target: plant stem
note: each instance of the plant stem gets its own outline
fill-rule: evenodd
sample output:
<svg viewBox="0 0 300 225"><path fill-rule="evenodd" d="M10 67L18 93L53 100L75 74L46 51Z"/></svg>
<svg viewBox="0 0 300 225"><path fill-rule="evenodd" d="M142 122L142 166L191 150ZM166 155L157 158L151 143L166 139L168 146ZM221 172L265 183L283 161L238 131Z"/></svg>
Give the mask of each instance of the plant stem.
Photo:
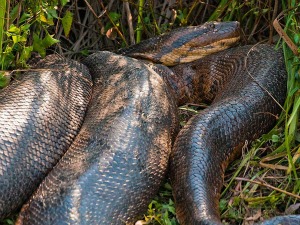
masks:
<svg viewBox="0 0 300 225"><path fill-rule="evenodd" d="M0 56L2 56L3 52L3 38L4 24L5 20L6 4L6 0L0 0Z"/></svg>
<svg viewBox="0 0 300 225"><path fill-rule="evenodd" d="M277 191L293 197L300 200L300 196L281 189L273 186L265 182L260 181L252 180L246 178L236 177L235 179L239 181L242 181L249 182L263 186Z"/></svg>
<svg viewBox="0 0 300 225"><path fill-rule="evenodd" d="M228 0L221 0L221 1L218 6L209 18L208 21L213 21L220 17L221 15L225 10L227 6L228 2Z"/></svg>
<svg viewBox="0 0 300 225"><path fill-rule="evenodd" d="M137 30L136 43L138 43L141 41L142 25L143 27L142 20L142 16L143 10L144 0L139 0L138 9L138 17Z"/></svg>

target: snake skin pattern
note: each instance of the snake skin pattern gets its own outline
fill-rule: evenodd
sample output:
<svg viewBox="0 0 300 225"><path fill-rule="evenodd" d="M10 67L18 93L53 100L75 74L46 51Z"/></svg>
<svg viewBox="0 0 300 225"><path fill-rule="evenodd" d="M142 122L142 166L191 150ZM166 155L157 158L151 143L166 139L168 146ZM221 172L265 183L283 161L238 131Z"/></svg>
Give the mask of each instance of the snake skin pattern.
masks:
<svg viewBox="0 0 300 225"><path fill-rule="evenodd" d="M259 45L234 48L199 60L188 64L175 66L170 69L160 65L152 65L153 69L159 73L162 78L144 65L137 61L108 53L93 55L85 61L92 69L92 73L99 75L92 101L87 117L81 132L67 153L46 179L30 201L23 208L17 224L133 224L144 211L163 178L172 137L176 131L176 112L174 100L179 104L193 100L212 102L211 106L190 120L178 135L171 157L171 178L176 204L177 216L181 224L186 225L202 224L217 225L221 224L218 206L219 195L223 180L222 176L227 165L240 151L246 140L251 141L272 128L281 109L274 99L281 105L285 98L286 73L281 53L274 50L272 46ZM156 93L156 97L165 110L159 111L162 106L156 106L154 102L148 100L153 98L151 93L157 89L157 85L151 85L154 89L137 88L146 91L143 100L147 99L147 104L137 108L146 110L127 114L126 104L115 104L124 101L130 106L136 105L128 102L139 99L135 94L127 94L132 87L142 87L135 83L141 79L148 87L151 77L163 87ZM294 225L299 224L300 216L284 216L271 219L258 224L267 225L289 224ZM150 130L155 133L140 133L135 129L141 126L145 118L150 118L145 112L157 112L156 124ZM160 139L160 143L147 142L144 138L149 136L152 141ZM161 138L167 133L169 141L165 148L166 141ZM154 151L146 145L162 147ZM144 108L151 103L155 105L152 109ZM126 141L126 133L130 135L131 139ZM112 109L104 110L109 104ZM144 73L148 74L145 82ZM96 114L100 111L106 114ZM158 135L153 139L153 134ZM170 103L171 108L167 109Z"/></svg>
<svg viewBox="0 0 300 225"><path fill-rule="evenodd" d="M180 65L173 69L174 73L188 71L191 77L202 77L205 81L204 89L207 89L208 99L215 93L216 95L211 105L196 116L191 119L178 135L170 159L171 163L170 174L176 206L177 217L181 225L217 225L222 224L220 220L219 205L220 192L223 184L223 178L225 169L231 160L241 153L241 148L245 145L245 141L252 141L268 131L275 125L276 117L281 112L281 108L278 104L283 104L286 94L286 74L283 57L280 52L276 52L272 46L263 45L245 46L227 50L207 57L200 61L184 66ZM299 224L300 216L274 218L261 224Z"/></svg>
<svg viewBox="0 0 300 225"><path fill-rule="evenodd" d="M240 27L238 21L231 21L229 22L208 22L198 26L192 26L175 29L169 32L143 41L137 44L119 50L115 53L139 59L147 60L153 63L158 63L167 66L171 66L194 61L205 56L228 48L235 45L240 38Z"/></svg>
<svg viewBox="0 0 300 225"><path fill-rule="evenodd" d="M89 56L85 61L91 72L95 76L93 96L80 132L70 148L57 165L49 174L35 194L23 208L18 224L47 224L51 225L72 224L99 224L103 225L110 224L114 225L134 223L147 208L148 204L157 192L165 176L169 155L171 150L172 142L178 129L177 112L177 107L171 92L160 76L141 62L134 59L121 56L108 52L102 52Z"/></svg>
<svg viewBox="0 0 300 225"><path fill-rule="evenodd" d="M19 209L22 205L32 194L46 175L58 161L71 144L79 130L84 117L86 108L91 95L92 83L90 75L86 67L74 61L69 61L53 55L48 57L37 65L39 69L25 73L20 80L16 80L6 88L0 92L0 163L0 218L7 216Z"/></svg>
<svg viewBox="0 0 300 225"><path fill-rule="evenodd" d="M22 209L17 222L18 225L87 224L115 225L132 224L142 215L164 179L171 154L171 170L170 175L176 203L177 216L182 225L204 224L221 225L218 204L224 171L229 162L238 155L246 140L251 141L272 128L281 109L278 105L283 103L285 96L286 74L281 53L274 51L272 46L264 45L233 48L192 62L168 68L162 65L154 65L108 52L102 52L91 55L84 62L89 68L94 80L93 93L80 131L68 150L63 156ZM230 46L237 40L236 29L239 24L235 23L209 23L204 25L200 33L189 31L187 35L164 36L174 44L173 48L163 48L163 53L156 52L163 46L169 46L162 37L157 38L140 45L117 53L150 60L157 63L161 59L165 60L167 66L194 60L195 43L199 42L207 44L199 51L206 55L208 51ZM180 133L171 152L171 148L178 129L177 106L189 102L213 104L190 120ZM275 217L264 224L299 224L300 218L297 216ZM210 32L217 38L211 43L206 43ZM61 113L58 107L53 112L67 117L73 113ZM65 97L73 96L68 94L59 97L53 104ZM233 36L227 35L227 29L235 31ZM81 93L83 89L76 86L75 90ZM188 43L181 43L181 36ZM148 54L148 47L155 51ZM198 38L199 33L207 37ZM64 121L52 120L64 124ZM89 91L86 96L91 97Z"/></svg>

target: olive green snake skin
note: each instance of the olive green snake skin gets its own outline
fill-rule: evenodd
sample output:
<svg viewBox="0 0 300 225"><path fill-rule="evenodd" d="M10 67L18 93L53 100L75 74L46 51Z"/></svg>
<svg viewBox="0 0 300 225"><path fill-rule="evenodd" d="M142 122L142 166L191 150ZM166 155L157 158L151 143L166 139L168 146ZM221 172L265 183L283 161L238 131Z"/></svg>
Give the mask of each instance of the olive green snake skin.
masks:
<svg viewBox="0 0 300 225"><path fill-rule="evenodd" d="M285 96L286 74L281 53L274 50L272 46L264 45L238 47L210 55L215 52L230 47L237 39L237 23L209 23L197 28L182 29L118 52L126 57L109 52L99 52L88 57L84 62L93 78L93 88L86 68L75 62L53 59L52 63L55 68L53 77L57 77L55 70L80 77L76 74L85 75L76 86L71 88L72 79L63 82L55 79L57 90L48 92L46 100L39 102L41 97L31 101L39 103L33 114L52 99L54 105L45 115L58 114L57 118L45 119L43 112L41 121L55 121L55 125L37 126L49 128L44 131L35 132L36 128L32 126L34 136L43 136L59 125L69 130L68 120L74 130L60 151L55 148L49 150L48 142L60 147L67 134L60 132L55 136L42 141L39 148L32 147L33 140L24 135L29 147L23 152L28 152L31 161L23 160L22 155L14 160L6 160L0 169L13 167L22 161L18 172L9 173L12 186L9 190L0 192L0 203L15 187L21 186L17 193L27 188L15 183L14 176L24 169L25 176L20 173L20 184L24 180L29 183L34 177L39 177L28 193L21 198L8 197L12 206L0 214L3 217L16 210L26 201L43 177L49 172L39 187L22 208L17 224L102 224L133 224L143 214L165 177L169 162L171 182L176 203L177 218L181 224L221 224L218 206L219 194L222 186L224 170L228 164L238 153L245 142L255 139L272 128L281 109ZM177 137L178 129L177 106L189 102L212 102L211 106L190 120ZM79 117L71 111L59 112L63 105L71 105L71 98L79 94L83 99L78 100L80 117L76 123L71 120ZM263 222L266 224L299 224L300 218L296 216L286 216ZM14 119L7 119L0 133L8 137L17 131L7 129ZM22 150L8 148L0 151L0 158L15 159L11 153ZM43 175L34 175L27 177L26 166L32 166L36 170L43 171ZM162 63L171 67L144 62L126 56ZM53 153L62 156L61 160L51 158ZM29 78L32 83L39 76L36 74ZM71 63L63 69L59 70L63 63ZM0 113L5 114L7 109L0 107ZM21 110L21 116L28 115L27 111ZM51 166L39 162L52 161ZM201 43L202 48L196 48L196 43ZM4 143L16 142L13 138ZM86 114L83 106L88 103ZM43 87L40 92L44 93L47 88ZM48 67L41 63L38 67ZM36 97L36 91L32 91L32 95ZM65 93L57 96L52 93ZM51 58L44 61L51 63ZM49 173L50 167L56 165ZM36 164L42 166L36 169ZM76 89L79 93L73 94Z"/></svg>

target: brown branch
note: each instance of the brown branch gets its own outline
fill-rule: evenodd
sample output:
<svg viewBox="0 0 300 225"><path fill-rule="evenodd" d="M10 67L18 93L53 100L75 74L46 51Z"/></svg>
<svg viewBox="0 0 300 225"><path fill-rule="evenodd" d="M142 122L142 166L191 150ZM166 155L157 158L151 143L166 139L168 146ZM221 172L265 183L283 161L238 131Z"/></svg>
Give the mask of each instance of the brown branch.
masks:
<svg viewBox="0 0 300 225"><path fill-rule="evenodd" d="M132 15L130 10L129 3L130 2L126 1L124 3L127 16L127 20L129 28L129 33L131 45L135 44L134 31L132 21Z"/></svg>
<svg viewBox="0 0 300 225"><path fill-rule="evenodd" d="M92 7L87 0L84 0L87 6L94 16L95 16L100 27L100 28L103 27L103 26L100 20L99 19L105 12L106 14L106 10L105 9L104 13L102 13L98 16L95 11L94 11Z"/></svg>
<svg viewBox="0 0 300 225"><path fill-rule="evenodd" d="M242 178L236 177L235 180L242 181L244 181L260 185L277 191L285 194L295 198L299 200L300 200L300 196L284 190L278 188L266 183L266 182L259 181L247 179L248 178Z"/></svg>
<svg viewBox="0 0 300 225"><path fill-rule="evenodd" d="M113 25L119 35L125 44L127 47L128 45L128 44L125 38L119 29L114 22L110 17L109 14L106 9L102 2L103 1L99 1L100 5L103 9L106 15L110 21Z"/></svg>
<svg viewBox="0 0 300 225"><path fill-rule="evenodd" d="M278 0L275 0L274 7L274 9L271 21L273 21L275 20L277 15L278 9ZM269 26L270 27L269 40L269 44L272 44L273 42L273 36L274 26L273 28L272 22L271 22Z"/></svg>
<svg viewBox="0 0 300 225"><path fill-rule="evenodd" d="M297 46L294 43L283 29L279 23L278 18L277 20L278 16L273 22L273 25L275 29L280 36L286 43L292 51L295 56L299 55Z"/></svg>

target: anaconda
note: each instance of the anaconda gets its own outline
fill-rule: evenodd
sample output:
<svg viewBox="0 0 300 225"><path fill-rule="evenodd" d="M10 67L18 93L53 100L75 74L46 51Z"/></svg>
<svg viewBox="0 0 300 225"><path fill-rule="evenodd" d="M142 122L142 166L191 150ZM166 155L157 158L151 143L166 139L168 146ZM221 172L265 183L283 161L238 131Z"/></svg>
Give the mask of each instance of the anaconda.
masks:
<svg viewBox="0 0 300 225"><path fill-rule="evenodd" d="M22 204L30 197L46 175L58 161L66 151L73 141L79 130L82 123L89 100L91 96L92 86L92 82L90 74L87 68L83 65L77 62L65 59L55 55L47 57L36 65L38 66L27 72L19 79L14 80L11 85L0 92L0 202L0 219L12 213L21 208Z"/></svg>
<svg viewBox="0 0 300 225"><path fill-rule="evenodd" d="M271 127L274 121L266 119L266 126L263 121L264 115L257 121L252 124L263 125L250 132L242 128L243 114L231 114L230 107L237 104L237 111L241 108L238 104L244 99L234 99L234 94L249 92L246 96L252 99L258 96L268 99L269 95L261 94L259 85L255 86L253 80L249 80L249 85L236 86L240 88L235 92L230 89L228 83L235 84L237 79L230 79L230 73L214 73L215 77L209 78L207 71L217 68L221 63L214 65L207 63L204 58L194 63L174 67L170 70L165 66L148 65L126 57L114 55L113 53L102 52L89 57L86 62L95 80L94 90L85 121L79 134L70 148L59 163L50 173L30 200L23 208L17 223L21 224L132 224L140 213L144 210L163 179L173 138L176 131L176 102L185 102L186 100L206 98L213 99L215 94L222 90L226 95L215 98L212 109L219 103L219 108L213 112L219 115L226 112L237 121L237 126L217 127L220 131L226 132L225 138L228 142L227 148L232 148L229 138L239 130L246 133L250 133L250 139ZM235 76L243 77L242 71L248 71L249 67L254 68L254 75L256 67L251 62L254 57L264 65L264 61L261 57L251 56L250 63L243 67L236 66L240 61L233 62L223 69L233 70L237 69ZM253 105L253 112L245 115L251 122L253 116L260 113L265 109L277 114L281 110L271 101L267 102L273 106ZM279 83L273 88L283 88L284 94L285 73L281 74L265 66L263 79L268 80L273 74ZM210 23L203 26L203 35L209 37L214 33L218 35L227 24ZM188 141L187 148L203 144L208 145L215 145L211 140L204 139L199 142L195 134L196 142ZM122 54L132 54L144 57L140 52L146 52L142 44L138 47ZM220 166L217 161L212 164L218 168L226 165L233 156L229 150ZM273 56L277 53L269 46L259 46L257 52L262 51ZM242 49L235 49L228 53L229 60L231 55L242 53L244 59L249 46ZM172 159L173 170L172 177L178 177L175 157L177 151L175 148ZM191 224L201 224L207 219L198 220L198 214L191 213ZM198 62L203 73L194 77L188 74L197 67ZM201 183L196 182L194 188L197 189L197 185L212 185L219 180L208 180ZM188 50L181 56L176 58L176 63L185 62ZM214 173L223 171L215 170L207 170L205 176L214 178ZM195 164L185 164L181 165L183 172L188 171ZM217 201L218 196L212 196L208 194L205 198L209 201ZM212 44L208 44L204 51L215 50L216 46ZM200 129L195 118L191 129L196 130ZM283 65L282 58L278 57L275 61L279 67ZM231 42L211 40L222 45ZM216 158L223 157L222 152L217 152ZM183 158L188 158L190 151L183 154ZM188 172L191 177L198 176L197 172L193 174ZM197 36L190 36L189 43ZM220 53L218 60L227 53ZM184 223L179 211L179 220ZM175 144L180 143L181 134ZM190 198L186 198L186 203L190 204ZM200 96L207 92L214 96L206 95ZM164 38L154 40L160 40L164 44ZM193 44L189 49L197 48ZM179 71L187 71L182 74L178 74ZM250 91L259 91L257 95ZM172 183L177 185L176 178ZM181 48L176 43L175 48ZM201 86L201 80L206 84ZM193 196L199 194L190 192ZM164 51L163 56L169 54ZM187 91L187 87L194 88ZM154 100L160 100L159 104ZM238 139L238 143L243 142Z"/></svg>
<svg viewBox="0 0 300 225"><path fill-rule="evenodd" d="M67 152L41 185L35 194L23 208L19 221L23 224L59 224L63 223L78 224L115 224L132 223L145 211L150 200L156 192L165 176L173 139L175 139L178 125L176 104L173 93L158 74L142 62L127 57L115 55L111 53L102 52L89 56L85 61L94 78L93 96L80 132ZM198 39L200 34L215 37L214 42L220 38L228 37L237 38L238 23L211 23L197 27L187 28L189 35L178 36L178 32L174 33L173 38L179 38L178 43L183 44ZM222 43L221 47L228 46Z"/></svg>
<svg viewBox="0 0 300 225"><path fill-rule="evenodd" d="M188 74L187 80L201 78L203 88L203 98L208 101L213 98L212 104L190 120L177 137L170 159L170 175L176 206L177 217L181 225L218 225L222 224L220 219L219 204L220 193L223 183L224 172L231 160L241 153L241 149L245 145L246 141L250 142L268 131L275 125L276 119L281 111L281 106L284 102L286 93L286 74L282 52L274 50L272 46L266 45L258 45L256 46L246 46L230 49L207 57L187 65L180 65L172 69L175 74L181 73ZM284 217L276 217L260 224L271 225L288 224L295 225L300 223L300 216L288 216ZM199 86L200 80L194 80L195 88Z"/></svg>

